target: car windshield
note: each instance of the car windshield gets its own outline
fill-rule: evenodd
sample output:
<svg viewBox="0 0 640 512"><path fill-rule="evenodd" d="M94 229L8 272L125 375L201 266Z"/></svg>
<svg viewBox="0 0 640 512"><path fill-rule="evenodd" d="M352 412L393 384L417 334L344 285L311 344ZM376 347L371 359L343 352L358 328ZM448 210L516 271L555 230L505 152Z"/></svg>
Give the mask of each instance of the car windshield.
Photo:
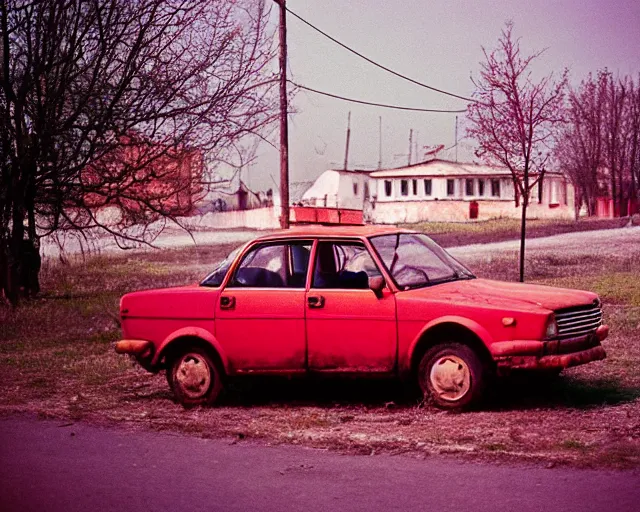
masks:
<svg viewBox="0 0 640 512"><path fill-rule="evenodd" d="M372 237L370 240L385 266L399 288L405 290L462 279L471 279L475 277L470 271L438 245L425 235L416 233L398 233Z"/></svg>
<svg viewBox="0 0 640 512"><path fill-rule="evenodd" d="M222 283L231 265L244 246L240 246L234 250L222 261L218 265L200 284L203 286L214 287L219 287Z"/></svg>

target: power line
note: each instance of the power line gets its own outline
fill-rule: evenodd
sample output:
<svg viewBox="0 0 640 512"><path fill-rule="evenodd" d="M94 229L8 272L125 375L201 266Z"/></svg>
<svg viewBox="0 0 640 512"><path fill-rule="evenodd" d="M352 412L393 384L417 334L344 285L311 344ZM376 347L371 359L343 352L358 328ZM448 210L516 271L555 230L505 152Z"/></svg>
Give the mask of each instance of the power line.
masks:
<svg viewBox="0 0 640 512"><path fill-rule="evenodd" d="M392 74L410 82L430 90L459 99L469 102L477 103L477 100L463 96L430 86L406 76L387 67L378 63L353 49L326 33L301 17L287 7L283 6L284 9L292 15L310 27L345 49L372 64Z"/></svg>
<svg viewBox="0 0 640 512"><path fill-rule="evenodd" d="M385 104L350 98L311 88L294 82L289 80L291 84L301 89L336 99L366 105L392 109L408 111L439 113L462 113L466 112L466 109L458 110L432 109L402 106L389 104Z"/></svg>

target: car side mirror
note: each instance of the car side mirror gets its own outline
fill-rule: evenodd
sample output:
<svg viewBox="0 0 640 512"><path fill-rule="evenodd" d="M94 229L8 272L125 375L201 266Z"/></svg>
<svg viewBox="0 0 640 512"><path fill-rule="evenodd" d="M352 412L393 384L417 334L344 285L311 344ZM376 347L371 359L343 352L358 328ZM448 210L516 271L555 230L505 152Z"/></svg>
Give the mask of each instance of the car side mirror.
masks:
<svg viewBox="0 0 640 512"><path fill-rule="evenodd" d="M377 298L382 298L383 294L382 292L385 286L385 279L381 276L377 276L375 277L370 277L368 281L369 285L369 288L373 291Z"/></svg>

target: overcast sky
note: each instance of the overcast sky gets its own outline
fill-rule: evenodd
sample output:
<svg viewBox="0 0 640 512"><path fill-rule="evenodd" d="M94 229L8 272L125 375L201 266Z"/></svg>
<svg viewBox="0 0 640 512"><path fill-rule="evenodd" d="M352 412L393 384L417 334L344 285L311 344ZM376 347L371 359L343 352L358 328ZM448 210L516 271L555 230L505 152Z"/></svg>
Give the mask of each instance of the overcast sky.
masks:
<svg viewBox="0 0 640 512"><path fill-rule="evenodd" d="M494 48L506 20L514 20L514 35L521 38L521 46L525 53L548 48L536 65L536 72L558 74L566 67L570 68L572 82L577 83L590 72L606 67L617 73L637 75L640 70L640 0L449 0L445 1L367 0L287 0L288 8L342 42L378 62L424 83L465 96L474 93L470 75L477 76L483 47ZM293 102L296 113L290 117L290 181L314 180L323 170L343 167L347 114L352 110L349 167L377 167L379 151L378 120L382 116L382 167L401 166L407 162L409 130L413 129L419 146L440 144L453 145L455 138L455 114L413 113L356 105L300 91ZM301 84L340 95L371 101L426 108L457 109L465 107L465 103L406 82L353 55L290 15L287 20L290 78ZM279 157L276 149L263 145L258 160L243 177L255 190L273 187L279 176ZM469 149L460 148L459 160L470 160L473 156ZM464 117L461 113L459 134L463 135ZM274 6L272 19L277 22L278 9ZM453 151L439 156L455 157Z"/></svg>

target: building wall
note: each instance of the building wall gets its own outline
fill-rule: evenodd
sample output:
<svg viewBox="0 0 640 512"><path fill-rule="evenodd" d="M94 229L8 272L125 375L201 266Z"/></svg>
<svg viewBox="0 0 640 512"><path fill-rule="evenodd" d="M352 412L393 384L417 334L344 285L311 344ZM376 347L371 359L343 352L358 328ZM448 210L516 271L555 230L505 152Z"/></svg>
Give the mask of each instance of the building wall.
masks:
<svg viewBox="0 0 640 512"><path fill-rule="evenodd" d="M280 226L280 207L266 207L253 209L218 212L213 212L200 216L184 217L180 219L182 223L193 229L201 229L214 228L218 229L239 228L262 229L278 229Z"/></svg>
<svg viewBox="0 0 640 512"><path fill-rule="evenodd" d="M412 223L430 221L442 222L447 221L460 222L470 220L470 201L455 199L444 199L446 200L378 202L366 211L367 215L367 222L385 224ZM478 200L478 220L486 220L494 218L521 218L521 207L516 207L514 201ZM572 220L575 215L573 205L560 205L553 207L533 201L527 208L527 218L554 219L561 219Z"/></svg>
<svg viewBox="0 0 640 512"><path fill-rule="evenodd" d="M472 194L468 195L466 187L466 178L452 177L434 177L428 178L420 177L410 178L375 178L373 181L376 192L377 202L417 201L461 199L486 199L510 201L514 200L514 188L511 178L472 178ZM499 196L492 196L492 180L499 182ZM448 190L448 183L450 179L453 185L453 194L449 195ZM431 181L431 194L427 194L427 188L424 181ZM483 196L480 195L480 180L484 185ZM391 195L387 194L390 185ZM414 181L416 193L414 195Z"/></svg>
<svg viewBox="0 0 640 512"><path fill-rule="evenodd" d="M368 189L368 178L365 174L349 171L328 170L321 174L311 187L302 195L302 203L309 206L354 209L360 210L363 208L365 193Z"/></svg>

